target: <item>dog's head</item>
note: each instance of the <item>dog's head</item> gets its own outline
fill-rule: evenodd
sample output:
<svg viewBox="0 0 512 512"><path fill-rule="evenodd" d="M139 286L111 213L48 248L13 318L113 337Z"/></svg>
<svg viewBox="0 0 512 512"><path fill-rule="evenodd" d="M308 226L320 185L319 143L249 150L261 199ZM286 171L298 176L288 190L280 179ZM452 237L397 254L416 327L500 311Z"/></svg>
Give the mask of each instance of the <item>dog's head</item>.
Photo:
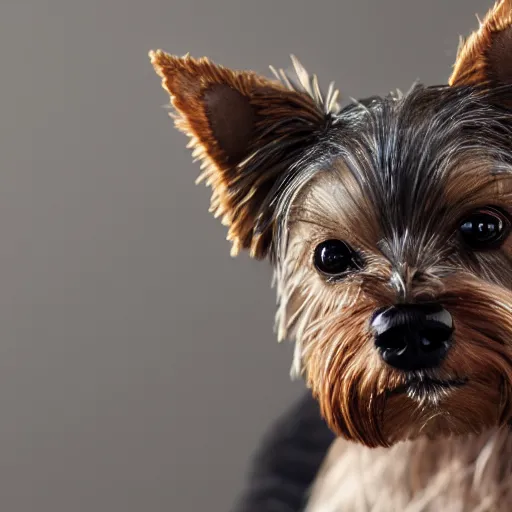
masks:
<svg viewBox="0 0 512 512"><path fill-rule="evenodd" d="M269 258L275 268L279 305L277 320L279 337L296 340L294 373L303 374L320 403L327 422L338 434L374 447L421 435L464 434L507 422L512 416L512 188L512 0L501 0L460 49L449 85L430 87L415 85L408 93L367 99L340 108L333 87L323 96L316 81L295 61L297 80L293 84L281 70L273 81L251 72L237 72L213 64L206 59L177 58L160 51L150 53L151 59L173 101L178 128L190 135L194 156L202 161L202 177L213 190L212 210L228 226L234 254L245 248L257 259Z"/></svg>

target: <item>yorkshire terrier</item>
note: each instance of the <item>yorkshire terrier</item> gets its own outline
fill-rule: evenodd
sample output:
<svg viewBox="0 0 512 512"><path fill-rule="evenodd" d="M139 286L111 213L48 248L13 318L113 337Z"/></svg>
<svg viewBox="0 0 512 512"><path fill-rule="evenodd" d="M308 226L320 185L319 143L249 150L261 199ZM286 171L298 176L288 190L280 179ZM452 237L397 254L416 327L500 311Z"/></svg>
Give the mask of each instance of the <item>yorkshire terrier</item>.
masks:
<svg viewBox="0 0 512 512"><path fill-rule="evenodd" d="M171 98L177 127L189 136L194 158L202 161L202 179L213 189L211 210L228 227L233 256L245 249L256 259L269 259L274 269L278 300L277 324L278 338L295 340L292 375L303 376L329 428L336 436L307 494L307 512L372 511L512 511L512 185L512 0L499 0L468 40L462 41L448 85L431 86L415 85L407 92L363 99L341 107L332 84L326 94L295 58L295 79L274 68L275 81L251 72L230 70L203 59L171 56L159 50L149 56Z"/></svg>

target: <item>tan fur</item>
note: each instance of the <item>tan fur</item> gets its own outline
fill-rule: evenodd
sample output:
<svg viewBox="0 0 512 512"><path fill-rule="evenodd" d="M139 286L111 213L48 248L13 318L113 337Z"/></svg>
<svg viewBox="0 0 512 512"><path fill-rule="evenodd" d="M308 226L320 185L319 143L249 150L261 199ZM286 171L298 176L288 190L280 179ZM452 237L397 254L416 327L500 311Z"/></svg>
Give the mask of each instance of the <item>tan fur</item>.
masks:
<svg viewBox="0 0 512 512"><path fill-rule="evenodd" d="M423 438L416 441L401 442L390 448L380 448L372 449L341 440L335 442L313 487L306 512L510 512L512 500L512 459L509 455L512 451L512 436L508 428L498 430L493 429L481 435L444 438L433 441Z"/></svg>

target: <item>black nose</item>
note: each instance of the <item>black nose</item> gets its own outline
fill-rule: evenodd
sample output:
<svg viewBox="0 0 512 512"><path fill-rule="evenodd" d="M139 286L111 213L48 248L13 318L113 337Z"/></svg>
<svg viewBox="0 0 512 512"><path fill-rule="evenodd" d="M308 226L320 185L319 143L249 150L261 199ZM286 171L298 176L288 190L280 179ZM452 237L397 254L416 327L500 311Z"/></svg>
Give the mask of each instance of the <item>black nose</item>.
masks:
<svg viewBox="0 0 512 512"><path fill-rule="evenodd" d="M450 348L453 331L453 321L449 312L438 304L422 304L420 305L399 305L377 311L372 320L371 324L375 337L375 344L383 360L388 364L400 370L409 371L438 367Z"/></svg>

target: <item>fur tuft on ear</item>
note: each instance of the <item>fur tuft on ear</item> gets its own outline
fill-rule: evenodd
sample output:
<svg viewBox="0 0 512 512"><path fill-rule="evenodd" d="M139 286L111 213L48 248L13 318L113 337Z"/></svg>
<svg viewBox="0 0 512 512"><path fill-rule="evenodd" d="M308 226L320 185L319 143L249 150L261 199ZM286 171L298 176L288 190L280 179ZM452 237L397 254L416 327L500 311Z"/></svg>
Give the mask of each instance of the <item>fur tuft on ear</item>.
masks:
<svg viewBox="0 0 512 512"><path fill-rule="evenodd" d="M275 223L275 205L281 185L286 179L292 165L298 161L329 123L330 115L336 110L336 91L331 87L325 101L320 93L315 76L311 78L295 59L295 65L300 84L294 86L282 70L277 75L281 81L267 79L249 71L234 71L215 64L206 58L176 57L159 50L150 52L149 56L157 74L162 77L163 88L169 93L176 114L172 114L177 128L189 136L194 158L201 161L202 173L197 182L204 180L212 189L211 211L229 227L228 238L232 243L232 254L236 255L241 249L248 249L253 257L260 259L268 255Z"/></svg>
<svg viewBox="0 0 512 512"><path fill-rule="evenodd" d="M457 57L452 74L448 83L453 86L465 86L476 85L489 86L512 85L512 0L499 0L487 14L477 31L473 32L466 41L462 40L459 48Z"/></svg>

